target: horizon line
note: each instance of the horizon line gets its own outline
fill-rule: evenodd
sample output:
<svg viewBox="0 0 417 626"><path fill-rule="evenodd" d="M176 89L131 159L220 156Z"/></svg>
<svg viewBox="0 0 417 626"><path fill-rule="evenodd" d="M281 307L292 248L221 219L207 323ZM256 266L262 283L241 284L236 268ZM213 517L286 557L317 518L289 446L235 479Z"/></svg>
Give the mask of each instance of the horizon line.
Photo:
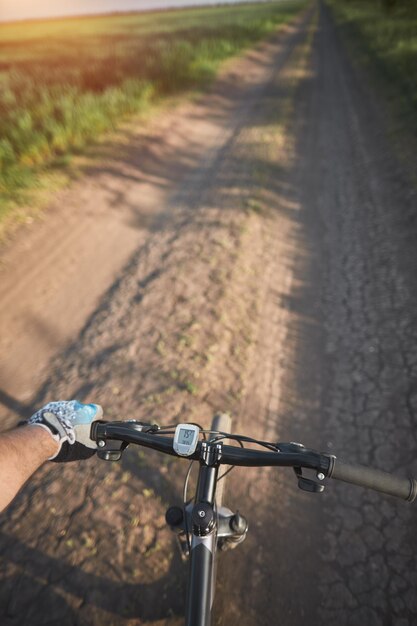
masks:
<svg viewBox="0 0 417 626"><path fill-rule="evenodd" d="M102 12L98 11L93 11L86 13L80 13L45 16L25 17L20 18L4 19L0 18L0 26L51 21L86 19L94 17L103 17L122 15L131 15L143 13L178 11L197 8L214 7L212 8L234 4L249 4L275 2L284 0L205 0L182 4L180 0L178 4L174 6L163 6L163 0L155 0L161 2L160 6L121 10L111 10Z"/></svg>

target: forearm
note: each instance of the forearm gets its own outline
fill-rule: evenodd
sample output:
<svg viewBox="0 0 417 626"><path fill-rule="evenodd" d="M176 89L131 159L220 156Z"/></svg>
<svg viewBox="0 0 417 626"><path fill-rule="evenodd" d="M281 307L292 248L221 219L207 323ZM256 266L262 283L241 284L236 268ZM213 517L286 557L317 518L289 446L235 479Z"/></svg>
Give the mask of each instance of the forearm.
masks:
<svg viewBox="0 0 417 626"><path fill-rule="evenodd" d="M8 505L26 481L45 461L57 452L57 444L44 428L28 425L0 434L0 475L1 479L0 500L0 512Z"/></svg>

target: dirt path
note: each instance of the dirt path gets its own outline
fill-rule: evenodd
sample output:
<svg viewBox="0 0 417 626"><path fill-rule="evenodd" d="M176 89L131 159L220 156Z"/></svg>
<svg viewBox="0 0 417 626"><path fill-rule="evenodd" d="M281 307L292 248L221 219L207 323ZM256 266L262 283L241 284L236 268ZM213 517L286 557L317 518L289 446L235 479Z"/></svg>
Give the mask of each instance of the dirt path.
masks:
<svg viewBox="0 0 417 626"><path fill-rule="evenodd" d="M0 422L7 427L20 415L30 413L39 388L48 378L51 358L72 343L101 302L104 294L118 278L135 251L150 246L156 233L177 231L184 219L184 210L189 215L198 202L201 189L211 185L211 177L216 169L218 159L250 110L277 62L282 62L287 54L286 43L279 37L240 58L227 63L214 89L194 103L186 103L171 111L163 111L150 122L134 130L120 131L118 141L97 149L98 157L88 169L88 175L58 195L42 221L24 229L2 251L0 263ZM295 33L284 27L289 39Z"/></svg>
<svg viewBox="0 0 417 626"><path fill-rule="evenodd" d="M323 10L321 34L314 57L317 79L310 94L305 90L304 123L300 130L300 172L305 182L302 197L306 212L306 235L314 247L310 259L317 276L300 294L300 313L307 314L307 301L316 298L317 310L306 320L322 334L321 349L314 354L321 373L319 404L324 444L338 451L341 456L406 475L417 472L416 406L417 341L415 276L416 272L415 228L416 192L395 155L378 100L369 98L367 86L352 69L327 12ZM323 561L319 587L322 599L319 615L321 621L343 624L414 624L417 618L417 574L414 566L417 543L415 534L416 508L362 491L338 486L327 494L322 537ZM310 118L319 120L308 130ZM305 335L313 334L304 324Z"/></svg>
<svg viewBox="0 0 417 626"><path fill-rule="evenodd" d="M48 374L28 400L6 399L16 414L57 395L99 399L110 415L174 422L181 416L207 423L216 408L232 410L237 430L273 439L294 440L337 452L352 460L415 474L415 301L413 286L416 255L410 231L414 198L395 161L376 108L361 90L326 11L321 9L316 37L310 41L313 12L297 27L239 63L233 85L227 82L211 95L219 105L203 123L211 149L203 155L196 126L194 162L185 161L188 134L184 139L184 153L174 150L164 163L168 173L173 160L185 178L167 173L160 200L164 210L137 232L142 238L107 292L90 303L92 312L81 333L48 363ZM0 612L2 624L170 625L181 624L185 574L163 518L167 504L176 502L184 468L175 459L161 465L158 456L127 451L122 464L104 465L92 460L80 467L44 467L3 517L0 535ZM224 555L219 570L215 623L245 626L278 624L412 624L416 622L415 513L411 506L334 484L321 497L301 493L290 473L253 470L234 471L228 484L228 502L248 515L251 527L247 541L236 551ZM116 181L115 167L135 167L130 156L109 166ZM254 70L246 88L240 78ZM184 127L191 133L197 117Z"/></svg>
<svg viewBox="0 0 417 626"><path fill-rule="evenodd" d="M352 67L327 11L322 6L308 80L303 81L298 92L293 126L297 141L291 165L281 178L293 199L292 227L287 233L287 246L273 265L267 301L245 409L246 420L267 416L282 440L299 440L308 445L330 449L346 459L398 472L416 474L416 352L415 233L416 194L395 154L378 101L372 98ZM346 626L417 623L415 507L344 485L330 485L321 498L295 492L289 476L270 478L267 503L258 483L252 495L262 522L245 557L245 574L237 585L234 577L243 562L237 552L224 564L222 597L219 608L221 624L338 624ZM289 285L278 272L284 262L292 277ZM248 485L235 482L235 488L243 495ZM227 619L232 597L234 618ZM275 236L279 248L279 229Z"/></svg>
<svg viewBox="0 0 417 626"><path fill-rule="evenodd" d="M23 415L52 396L94 398L105 406L108 416L132 416L171 422L180 416L205 422L219 406L238 415L246 384L246 370L256 334L259 300L264 289L264 222L270 224L281 188L275 188L277 150L285 156L283 126L294 77L287 68L297 64L299 44L304 43L311 13L298 25L234 63L209 96L171 117L157 142L154 132L145 142L150 154L134 140L121 156L91 179L93 201L108 193L114 206L124 205L124 219L137 217L138 224L146 211L120 201L130 194L134 198L153 192L149 182L125 180L129 176L141 177L146 165L157 189L150 197L161 201L162 210L139 229L139 244L106 293L96 302L88 302L93 311L81 332L57 357L46 360L48 376L31 393L29 401L4 392L6 406ZM2 528L2 609L5 623L90 623L99 624L156 622L183 613L184 573L163 520L165 508L179 490L182 475L172 463L159 467L158 458L133 453L126 456L123 465L109 466L92 462L81 475L78 467L46 468L39 473L8 512ZM93 263L98 247L84 257L85 265ZM74 203L80 189L69 192ZM63 312L51 315L57 324ZM111 219L109 229L121 228ZM29 335L35 346L40 339Z"/></svg>

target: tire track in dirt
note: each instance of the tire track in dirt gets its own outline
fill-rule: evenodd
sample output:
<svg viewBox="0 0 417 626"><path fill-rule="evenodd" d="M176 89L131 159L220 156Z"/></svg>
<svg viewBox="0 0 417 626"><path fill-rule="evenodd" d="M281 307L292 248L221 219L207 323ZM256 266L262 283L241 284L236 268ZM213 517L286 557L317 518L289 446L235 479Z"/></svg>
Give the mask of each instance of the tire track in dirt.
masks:
<svg viewBox="0 0 417 626"><path fill-rule="evenodd" d="M312 174L322 181L315 213L323 227L321 252L323 267L321 287L326 336L323 373L323 397L324 435L341 456L403 475L416 472L415 413L408 400L414 396L416 355L415 282L415 248L409 241L409 219L415 205L413 189L395 156L378 101L369 100L338 39L329 14L323 9L321 22L322 36L317 48L317 60L322 66L321 90L316 92L314 105L330 112L318 127L320 152L335 163L331 175L321 158L320 171L313 169ZM414 525L416 518L415 507L367 492L337 485L329 493L326 505L325 545L321 583L322 603L320 615L324 621L349 625L390 623L413 624L417 617Z"/></svg>
<svg viewBox="0 0 417 626"><path fill-rule="evenodd" d="M405 475L416 474L415 397L416 328L415 277L415 192L391 145L381 105L361 83L342 46L328 12L322 2L311 66L297 93L294 130L298 141L284 179L293 194L292 228L282 229L283 209L272 237L276 242L267 265L272 268L252 370L252 382L242 409L245 424L255 423L259 416L268 416L278 439L301 441L308 446L330 450L347 459ZM253 523L246 545L219 568L223 596L218 608L220 624L338 624L349 626L391 624L410 625L416 623L415 506L342 484L330 484L322 497L297 492L293 476L270 474L266 492L257 474L247 472L243 486L231 476L240 504L249 483L251 500L246 511ZM288 290L282 270L283 263L292 277Z"/></svg>
<svg viewBox="0 0 417 626"><path fill-rule="evenodd" d="M296 207L292 232L297 253L289 258L293 280L290 294L279 280L278 298L271 285L269 311L273 302L288 309L285 346L276 348L274 363L282 391L275 415L279 439L301 441L309 446L331 450L343 458L407 475L416 473L415 398L416 324L415 313L415 192L393 150L379 104L359 81L338 38L328 11L322 4L310 71L298 92L294 127L297 141L294 158L285 180L292 185ZM226 612L230 596L237 608L231 623L338 624L349 626L416 623L415 506L342 484L330 484L322 497L296 493L294 481L285 476L270 482L268 510L244 560L246 580L234 588L232 573L242 566L241 555L234 557L224 568L225 599L221 609ZM249 405L249 416L266 415L274 393L266 394L262 373L271 367L268 355L274 351L269 347L259 352ZM265 337L276 336L272 313L267 313ZM265 496L261 490L258 500L262 507ZM263 577L258 562L271 577Z"/></svg>

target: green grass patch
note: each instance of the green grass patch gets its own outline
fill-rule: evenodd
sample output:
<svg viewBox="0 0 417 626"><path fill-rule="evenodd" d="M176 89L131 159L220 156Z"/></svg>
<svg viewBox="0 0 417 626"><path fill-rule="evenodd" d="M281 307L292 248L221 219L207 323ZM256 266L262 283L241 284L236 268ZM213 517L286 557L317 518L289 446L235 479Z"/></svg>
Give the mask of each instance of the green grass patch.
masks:
<svg viewBox="0 0 417 626"><path fill-rule="evenodd" d="M417 111L417 3L412 0L326 0L332 8L336 19L356 46L364 61L368 61L379 70L380 75L391 85L391 96L415 121L415 115ZM414 123L414 132L417 131Z"/></svg>
<svg viewBox="0 0 417 626"><path fill-rule="evenodd" d="M139 14L64 19L0 25L0 219L14 206L27 201L27 193L41 184L42 176L55 165L63 164L70 154L79 152L105 132L114 129L121 120L150 108L153 102L166 96L204 87L213 79L220 63L271 33L279 25L289 20L306 4L305 0L290 0L275 2Z"/></svg>

